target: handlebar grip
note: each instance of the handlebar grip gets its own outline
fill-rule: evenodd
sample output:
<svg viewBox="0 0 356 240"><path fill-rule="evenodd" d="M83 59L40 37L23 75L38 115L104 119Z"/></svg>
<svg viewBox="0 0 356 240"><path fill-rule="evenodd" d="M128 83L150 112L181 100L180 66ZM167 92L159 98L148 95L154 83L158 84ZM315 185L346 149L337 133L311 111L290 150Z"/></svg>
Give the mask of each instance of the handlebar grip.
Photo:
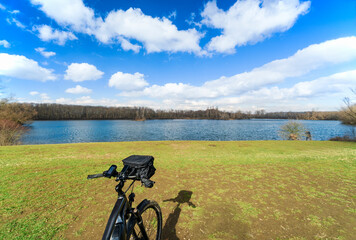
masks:
<svg viewBox="0 0 356 240"><path fill-rule="evenodd" d="M143 185L147 188L152 188L155 182L148 179L142 178L141 181Z"/></svg>
<svg viewBox="0 0 356 240"><path fill-rule="evenodd" d="M88 174L87 179L92 179L97 178L104 177L104 175L102 172L101 174L97 174L89 175Z"/></svg>

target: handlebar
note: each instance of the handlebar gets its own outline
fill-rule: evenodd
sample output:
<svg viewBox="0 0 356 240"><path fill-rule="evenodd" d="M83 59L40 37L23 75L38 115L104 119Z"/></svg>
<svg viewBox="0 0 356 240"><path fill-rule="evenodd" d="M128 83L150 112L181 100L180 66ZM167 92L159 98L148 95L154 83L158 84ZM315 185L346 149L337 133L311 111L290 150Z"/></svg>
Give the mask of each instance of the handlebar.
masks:
<svg viewBox="0 0 356 240"><path fill-rule="evenodd" d="M103 172L102 174L97 174L89 175L88 174L87 179L92 179L97 178L104 177L104 176Z"/></svg>
<svg viewBox="0 0 356 240"><path fill-rule="evenodd" d="M126 174L126 172L128 169L128 167L126 165L119 174L116 170L117 166L116 165L112 165L109 169L109 170L102 172L104 173L98 174L89 175L88 174L87 179L91 179L103 177L111 178L112 177L117 177L116 181L120 181L118 180L124 181L128 179L137 180L139 179L130 178L132 177L128 175L130 174ZM155 182L151 180L145 178L141 178L140 180L143 186L144 186L147 188L152 188Z"/></svg>
<svg viewBox="0 0 356 240"><path fill-rule="evenodd" d="M142 178L141 181L143 185L147 188L152 188L155 182L148 179L146 179Z"/></svg>

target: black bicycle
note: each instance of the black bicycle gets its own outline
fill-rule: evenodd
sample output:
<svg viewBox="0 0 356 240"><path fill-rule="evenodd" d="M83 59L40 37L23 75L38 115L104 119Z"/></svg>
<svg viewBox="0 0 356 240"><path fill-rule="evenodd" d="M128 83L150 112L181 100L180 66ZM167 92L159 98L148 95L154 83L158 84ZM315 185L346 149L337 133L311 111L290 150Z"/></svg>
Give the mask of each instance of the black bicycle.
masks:
<svg viewBox="0 0 356 240"><path fill-rule="evenodd" d="M135 208L131 207L135 197L133 189L135 181L141 181L142 185L148 188L152 188L155 182L151 181L150 179L154 174L156 169L154 168L153 163L154 158L151 156L133 155L123 160L124 166L120 173L116 171L117 167L116 165L112 165L109 169L101 174L88 175L88 179L103 177L109 178L114 177L119 182L115 189L118 194L118 198L110 216L102 239L107 240L160 240L162 231L162 215L160 207L157 202L145 199ZM124 191L123 190L124 185L127 180L132 180L132 181L128 188ZM126 197L126 193L132 186L132 191L128 198Z"/></svg>

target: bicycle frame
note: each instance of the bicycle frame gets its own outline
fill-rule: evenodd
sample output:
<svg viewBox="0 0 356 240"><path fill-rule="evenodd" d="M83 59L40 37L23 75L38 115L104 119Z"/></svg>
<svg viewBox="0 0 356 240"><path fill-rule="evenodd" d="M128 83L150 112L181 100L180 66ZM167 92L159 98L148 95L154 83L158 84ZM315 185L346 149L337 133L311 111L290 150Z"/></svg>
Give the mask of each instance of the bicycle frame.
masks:
<svg viewBox="0 0 356 240"><path fill-rule="evenodd" d="M120 179L120 183L115 188L118 193L118 198L115 204L110 216L103 235L103 240L110 240L114 230L116 224L120 224L120 228L118 233L119 239L123 240L127 240L127 236L131 235L131 234L136 223L137 223L143 236L143 238L148 240L147 234L143 225L141 214L138 210L141 203L139 205L136 209L132 209L132 205L135 196L132 192L129 197L129 201L127 198L125 192L122 191L125 181L121 180ZM130 216L126 222L126 218L130 215Z"/></svg>

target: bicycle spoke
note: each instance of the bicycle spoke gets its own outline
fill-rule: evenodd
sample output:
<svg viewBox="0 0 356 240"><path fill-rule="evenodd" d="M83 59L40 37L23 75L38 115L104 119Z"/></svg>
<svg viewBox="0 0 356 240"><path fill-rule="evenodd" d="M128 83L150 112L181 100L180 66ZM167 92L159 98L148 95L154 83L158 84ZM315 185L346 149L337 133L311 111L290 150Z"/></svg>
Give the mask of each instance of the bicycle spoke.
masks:
<svg viewBox="0 0 356 240"><path fill-rule="evenodd" d="M155 239L156 238L155 234L157 231L157 215L154 209L151 208L147 209L142 217L143 217L144 221L144 225L146 232L147 236L151 239Z"/></svg>

